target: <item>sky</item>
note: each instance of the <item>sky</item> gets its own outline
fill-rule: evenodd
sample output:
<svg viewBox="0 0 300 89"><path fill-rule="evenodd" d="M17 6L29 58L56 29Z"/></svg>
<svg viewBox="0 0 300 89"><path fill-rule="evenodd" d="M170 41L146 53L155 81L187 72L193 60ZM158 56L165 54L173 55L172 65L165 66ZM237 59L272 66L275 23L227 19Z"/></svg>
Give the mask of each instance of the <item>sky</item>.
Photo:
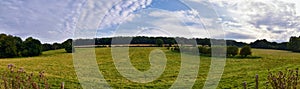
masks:
<svg viewBox="0 0 300 89"><path fill-rule="evenodd" d="M0 0L0 33L4 33L21 37L24 39L28 37L33 37L38 39L45 43L61 42L69 38L95 38L119 36L158 36L175 37L198 38L206 38L231 39L243 42L252 42L258 39L266 39L270 41L281 42L287 42L291 36L300 36L300 2L296 0L50 0Z"/></svg>

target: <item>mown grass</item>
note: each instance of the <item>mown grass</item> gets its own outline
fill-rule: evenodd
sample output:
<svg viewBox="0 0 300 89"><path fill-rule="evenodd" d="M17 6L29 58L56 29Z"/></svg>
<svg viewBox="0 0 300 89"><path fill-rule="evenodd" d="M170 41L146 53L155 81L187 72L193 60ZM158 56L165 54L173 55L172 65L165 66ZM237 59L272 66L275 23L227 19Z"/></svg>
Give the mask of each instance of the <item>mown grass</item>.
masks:
<svg viewBox="0 0 300 89"><path fill-rule="evenodd" d="M247 58L242 59L232 58L227 59L227 61L223 75L218 87L223 89L236 88L243 88L243 82L246 81L249 88L254 88L255 76L257 73L259 76L259 87L263 88L265 83L267 80L268 68L272 71L277 71L284 70L287 68L293 69L300 68L300 53L294 53L286 51L275 50L257 49L253 49L253 56L262 57L254 59L252 58L247 59ZM122 75L118 73L114 65L114 63L111 57L111 48L96 48L96 56L100 71L104 76L107 81L112 87L117 88L169 88L175 81L180 70L180 53L170 51L165 48L156 48L152 47L144 48L138 47L134 47L130 49L130 55L131 61L134 67L141 71L145 71L149 69L150 65L148 57L150 52L155 49L160 49L164 51L168 60L166 68L163 74L156 80L152 82L143 84L144 83L136 83L126 79ZM56 50L52 51L48 51L43 53L43 55L36 57L22 58L18 58L0 59L0 72L7 67L8 64L13 64L19 67L23 67L28 72L32 72L37 73L41 71L45 71L45 74L49 80L49 84L51 84L52 88L59 88L61 83L61 82L65 82L65 87L72 89L81 88L76 75L73 65L72 54L65 53L64 50ZM197 80L193 88L198 89L203 87L209 70L210 64L210 57L200 57L200 66Z"/></svg>

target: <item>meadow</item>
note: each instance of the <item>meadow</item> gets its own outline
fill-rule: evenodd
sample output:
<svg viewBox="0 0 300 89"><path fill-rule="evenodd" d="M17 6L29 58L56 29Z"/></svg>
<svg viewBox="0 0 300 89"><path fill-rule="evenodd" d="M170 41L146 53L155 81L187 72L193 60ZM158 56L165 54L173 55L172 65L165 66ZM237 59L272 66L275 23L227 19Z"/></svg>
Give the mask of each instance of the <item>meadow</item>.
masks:
<svg viewBox="0 0 300 89"><path fill-rule="evenodd" d="M300 53L294 53L287 51L276 50L260 49L252 49L253 54L251 55L262 57L260 58L246 58L242 59L234 58L227 58L225 69L222 78L219 83L218 88L222 89L239 88L243 88L243 82L246 81L249 88L254 88L255 83L255 75L258 74L259 76L259 87L264 88L266 80L267 82L268 68L271 71L282 71L287 68L291 69L300 68ZM181 58L180 53L171 51L166 48L152 47L143 48L141 47L131 47L129 56L134 67L141 71L145 71L149 69L150 65L148 57L150 52L155 49L161 49L166 54L166 58L168 59L165 71L163 73L158 79L152 82L148 83L139 83L133 82L123 77L116 69L113 60L111 56L111 48L95 48L96 55L97 63L101 72L111 87L116 88L169 88L173 84L176 79L180 69ZM72 89L81 88L74 69L72 55L73 54L67 53L63 50L53 50L44 52L41 56L34 57L18 58L14 58L0 59L0 73L7 69L7 64L13 64L18 67L22 67L28 72L32 72L36 74L41 71L44 71L47 78L48 78L52 88L59 88L61 82L65 82L65 88ZM193 88L198 89L203 87L209 70L211 59L208 57L201 56L199 60L200 60L200 66L198 76Z"/></svg>

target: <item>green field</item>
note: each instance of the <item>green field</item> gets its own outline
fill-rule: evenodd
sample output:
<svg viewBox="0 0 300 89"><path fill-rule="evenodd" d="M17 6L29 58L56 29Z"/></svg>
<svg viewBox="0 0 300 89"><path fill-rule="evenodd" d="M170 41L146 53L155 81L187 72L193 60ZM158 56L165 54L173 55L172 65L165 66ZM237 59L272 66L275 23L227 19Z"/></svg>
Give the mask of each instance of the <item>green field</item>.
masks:
<svg viewBox="0 0 300 89"><path fill-rule="evenodd" d="M257 59L227 59L225 69L221 80L218 87L223 89L226 88L242 88L242 84L245 80L247 82L250 88L254 87L255 81L254 76L258 73L260 82L259 87L264 87L265 85L268 69L272 71L277 71L284 70L287 68L293 69L296 68L300 68L300 53L294 53L287 51L274 50L258 49L252 49L253 53L253 56L257 56L262 57ZM177 77L180 70L180 53L170 51L165 48L158 48L152 47L144 48L134 47L130 49L130 56L132 64L139 70L144 71L148 70L150 68L150 64L148 58L150 52L154 49L160 49L164 51L168 60L166 68L163 74L156 80L152 82L143 84L144 83L136 83L128 80L118 73L114 65L114 63L111 57L111 48L96 48L97 60L100 70L111 87L118 88L169 88L173 83ZM36 57L22 58L16 58L0 59L0 72L7 68L7 64L13 64L19 67L24 67L27 72L32 72L37 73L40 71L45 71L50 83L52 86L52 88L58 88L61 82L65 82L65 87L70 89L77 88L81 88L79 83L74 69L73 64L72 54L65 53L64 49L44 52L41 56ZM201 61L197 80L193 88L198 89L203 87L209 70L210 62L210 58L201 56L200 59Z"/></svg>

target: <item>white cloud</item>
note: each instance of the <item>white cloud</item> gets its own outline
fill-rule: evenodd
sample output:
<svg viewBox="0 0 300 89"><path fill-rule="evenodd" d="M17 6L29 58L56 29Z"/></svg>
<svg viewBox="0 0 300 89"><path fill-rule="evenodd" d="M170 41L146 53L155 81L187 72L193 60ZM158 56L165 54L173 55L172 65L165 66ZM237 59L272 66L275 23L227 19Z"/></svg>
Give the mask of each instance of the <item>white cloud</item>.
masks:
<svg viewBox="0 0 300 89"><path fill-rule="evenodd" d="M228 0L186 0L191 1L195 3L206 3L210 2L217 12L221 15L219 19L225 28L227 33L232 33L232 32L244 34L246 33L256 38L251 39L267 39L273 41L277 41L281 42L284 41L288 41L289 37L296 35L300 35L300 18L299 14L300 6L299 1L293 0L288 1L284 0ZM235 39L240 39L236 37Z"/></svg>
<svg viewBox="0 0 300 89"><path fill-rule="evenodd" d="M51 1L43 0L32 0L28 1L12 0L5 0L0 2L0 32L20 36L24 38L29 36L33 36L40 39L44 42L62 41L67 38L71 38L74 30L77 25L75 33L77 37L96 37L96 29L100 29L102 31L106 31L105 34L108 35L113 32L106 30L117 25L124 24L123 27L136 26L140 25L141 27L154 26L168 29L160 29L178 33L181 36L191 37L190 32L196 37L218 37L223 34L219 25L222 24L227 32L225 35L233 39L248 40L254 40L263 38L274 41L287 41L290 36L300 35L300 2L296 0L230 0L181 0L189 3L191 5L193 4L195 8L192 10L170 11L154 11L146 17L135 14L151 5L152 0L89 0L86 2L78 0L55 0ZM155 29L147 30L147 33L151 33ZM141 21L133 24L137 18L142 18L137 21ZM215 9L219 15L218 18L213 9ZM156 31L157 32L152 33L156 35L160 33ZM196 15L203 15L200 17ZM242 39L237 37L244 37Z"/></svg>
<svg viewBox="0 0 300 89"><path fill-rule="evenodd" d="M219 36L223 34L221 33L220 33L214 29L208 28L204 28L202 24L201 20L198 15L198 12L194 10L171 11L170 11L155 9L150 9L136 14L140 15L142 17L135 18L131 21L127 23L123 23L120 27L120 28L116 30L114 36L121 36L119 35L126 36L133 36L137 35L152 36L166 36L179 37L196 38L194 37L201 38L209 38L212 36L217 37L221 37ZM213 21L206 18L205 18L204 22ZM208 30L212 33L214 33L215 34L210 34L207 32Z"/></svg>
<svg viewBox="0 0 300 89"><path fill-rule="evenodd" d="M104 17L99 27L101 29L112 26L112 25L116 25L120 24L124 22L131 21L134 17L135 19L134 15L132 15L133 12L141 9L145 8L151 4L152 0L128 0L121 2L116 5L113 6Z"/></svg>
<svg viewBox="0 0 300 89"><path fill-rule="evenodd" d="M65 1L58 0L54 0L50 1L46 0L32 0L28 1L18 0L2 0L0 4L0 32L20 36L23 38L25 38L29 36L32 36L39 39L43 42L63 41L64 39L61 38L67 38L70 36L71 32L68 28L69 26L68 22L72 22L74 16L79 12L75 9L79 8L82 3L82 1L74 0L63 0Z"/></svg>

